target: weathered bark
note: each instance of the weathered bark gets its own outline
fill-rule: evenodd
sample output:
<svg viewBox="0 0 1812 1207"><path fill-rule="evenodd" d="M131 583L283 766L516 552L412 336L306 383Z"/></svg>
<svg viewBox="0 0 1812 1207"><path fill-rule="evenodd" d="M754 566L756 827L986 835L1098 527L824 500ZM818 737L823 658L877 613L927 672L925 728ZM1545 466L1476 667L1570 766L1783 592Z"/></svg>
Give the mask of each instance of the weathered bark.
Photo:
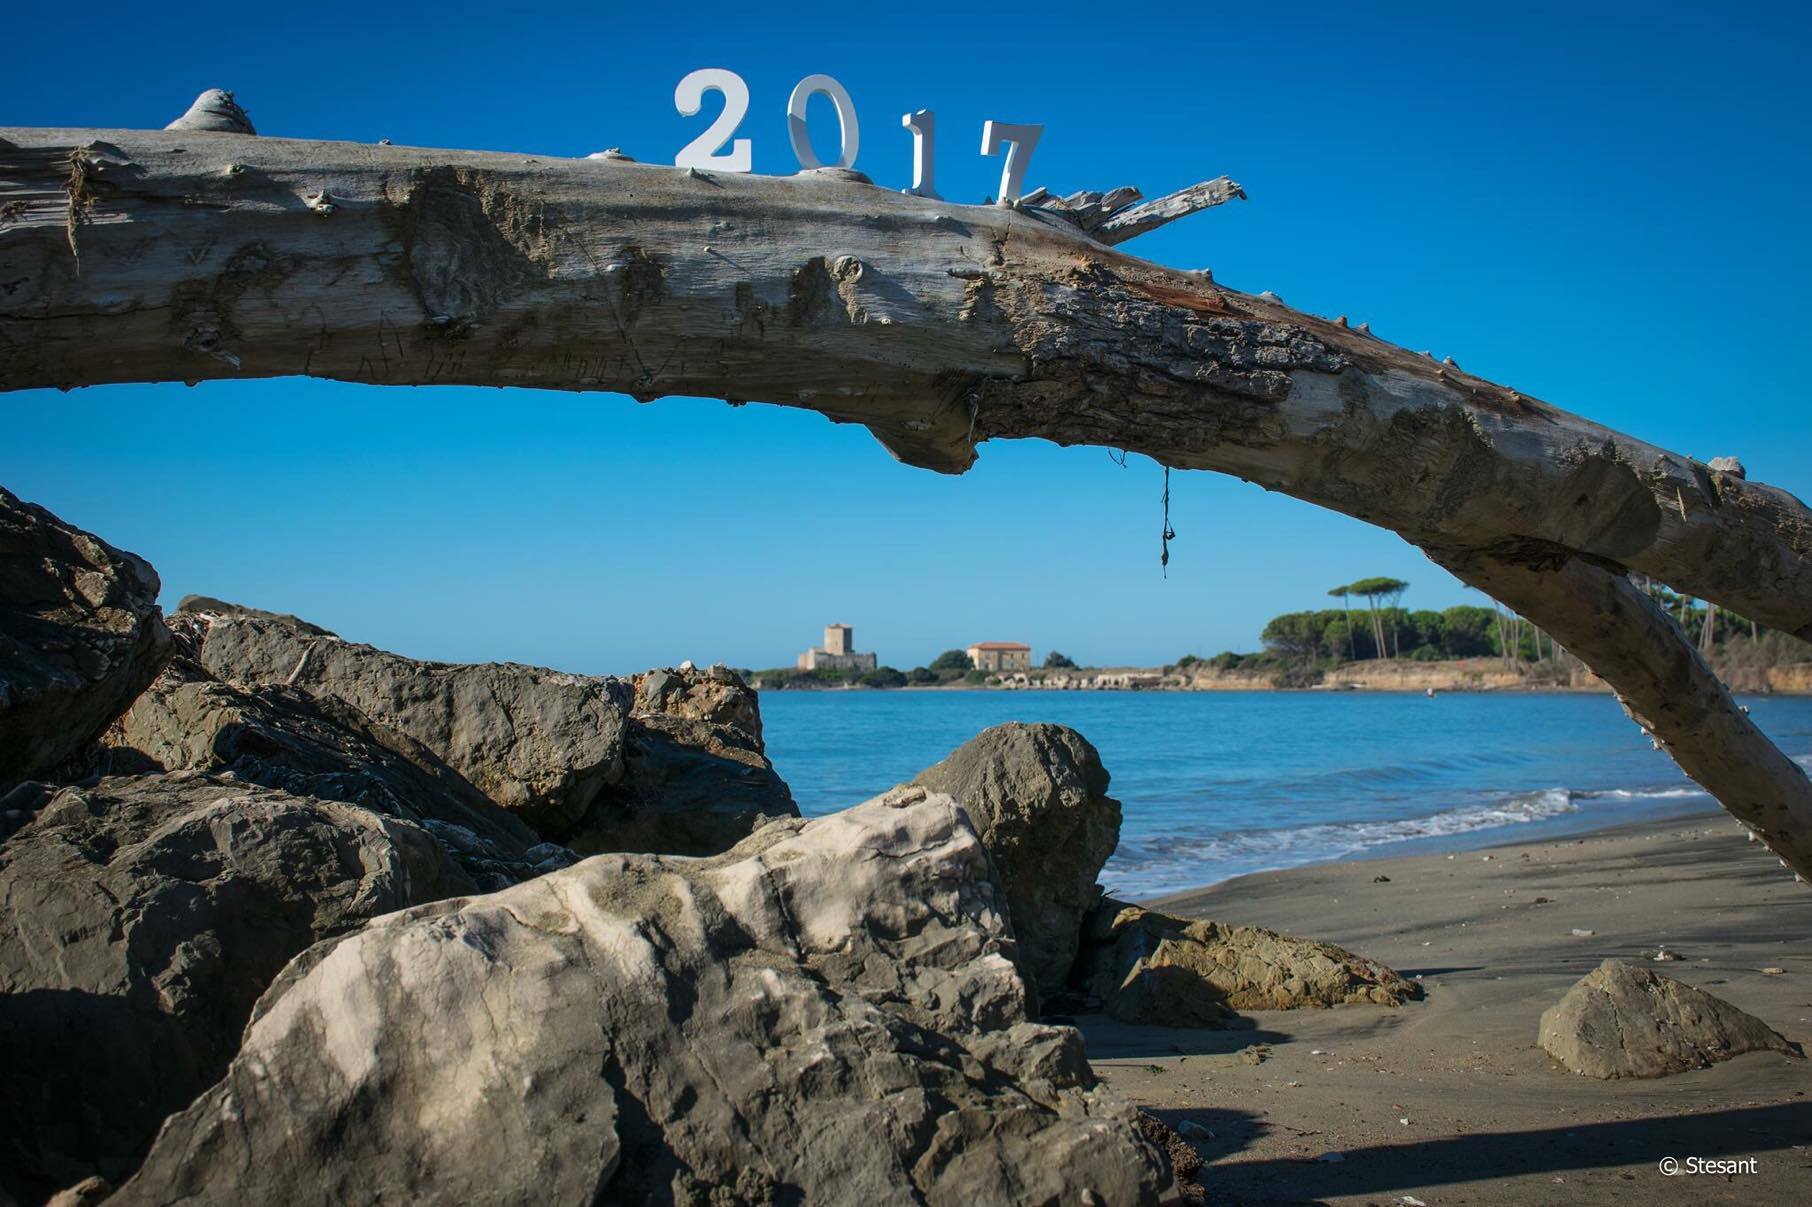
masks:
<svg viewBox="0 0 1812 1207"><path fill-rule="evenodd" d="M948 473L967 469L984 438L1033 437L1135 450L1174 467L1223 471L1389 528L1421 546L1504 566L1553 564L1557 552L1618 572L1635 570L1799 636L1812 638L1812 512L1788 494L1631 438L1330 320L1120 254L1097 240L1116 219L1145 230L1127 191L1065 199L1089 210L1096 238L1038 205L966 206L890 193L838 168L786 178L711 174L636 163L284 140L199 131L0 130L0 388L299 374L375 383L516 385L780 403L867 425L901 460ZM1607 633L1596 654L1565 636L1581 584L1550 574L1515 606L1561 638L1633 700L1668 680L1634 651L1658 637ZM1726 804L1748 788L1713 759L1692 773ZM1231 182L1209 182L1171 209L1233 195ZM1673 658L1692 656L1691 644L1672 635Z"/></svg>

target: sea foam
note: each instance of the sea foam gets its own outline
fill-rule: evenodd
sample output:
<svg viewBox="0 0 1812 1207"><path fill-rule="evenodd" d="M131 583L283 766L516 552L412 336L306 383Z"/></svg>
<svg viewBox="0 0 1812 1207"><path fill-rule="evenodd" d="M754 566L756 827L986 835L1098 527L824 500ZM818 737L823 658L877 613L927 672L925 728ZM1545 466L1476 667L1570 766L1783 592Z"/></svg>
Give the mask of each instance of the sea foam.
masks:
<svg viewBox="0 0 1812 1207"><path fill-rule="evenodd" d="M1307 825L1293 828L1234 830L1205 835L1164 835L1123 842L1102 874L1108 892L1144 899L1203 886L1252 872L1283 869L1348 857L1390 845L1440 839L1541 822L1599 807L1679 800L1711 801L1707 793L1693 786L1582 790L1557 787L1504 796L1495 800L1447 809L1423 816Z"/></svg>

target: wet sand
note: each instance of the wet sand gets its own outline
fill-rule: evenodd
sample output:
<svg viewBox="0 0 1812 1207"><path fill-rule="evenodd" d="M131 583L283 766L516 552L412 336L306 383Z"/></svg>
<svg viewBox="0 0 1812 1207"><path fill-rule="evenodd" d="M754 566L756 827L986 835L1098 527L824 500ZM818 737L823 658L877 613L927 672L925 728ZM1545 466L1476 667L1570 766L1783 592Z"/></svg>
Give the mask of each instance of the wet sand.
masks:
<svg viewBox="0 0 1812 1207"><path fill-rule="evenodd" d="M1250 1012L1251 1031L1199 1031L1125 1026L1100 1017L1080 1020L1096 1070L1110 1085L1175 1126L1189 1119L1215 1133L1198 1141L1211 1202L1453 1203L1812 1203L1812 1062L1758 1052L1706 1069L1648 1081L1598 1081L1567 1073L1535 1045L1538 1015L1605 957L1640 958L1662 943L1685 958L1651 967L1729 1000L1812 1051L1812 893L1722 813L1707 813L1547 841L1466 852L1343 862L1248 876L1156 903L1170 913L1266 927L1339 943L1423 979L1426 999L1406 1007ZM1662 1175L1662 1158L1754 1158L1755 1173ZM1252 1064L1252 1045L1268 1046L1263 1061Z"/></svg>

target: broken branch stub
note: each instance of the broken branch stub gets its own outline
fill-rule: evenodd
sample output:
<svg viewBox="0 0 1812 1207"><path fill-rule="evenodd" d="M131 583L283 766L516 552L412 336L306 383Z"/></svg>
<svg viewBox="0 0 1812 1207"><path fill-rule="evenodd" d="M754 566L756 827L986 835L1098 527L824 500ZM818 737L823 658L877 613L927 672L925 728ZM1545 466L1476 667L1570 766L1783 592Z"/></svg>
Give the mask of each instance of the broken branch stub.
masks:
<svg viewBox="0 0 1812 1207"><path fill-rule="evenodd" d="M1244 200L1246 195L1243 189L1228 177L1223 176L1142 204L1128 206L1112 214L1094 232L1095 239L1103 243L1114 245L1149 232L1178 219L1237 199Z"/></svg>

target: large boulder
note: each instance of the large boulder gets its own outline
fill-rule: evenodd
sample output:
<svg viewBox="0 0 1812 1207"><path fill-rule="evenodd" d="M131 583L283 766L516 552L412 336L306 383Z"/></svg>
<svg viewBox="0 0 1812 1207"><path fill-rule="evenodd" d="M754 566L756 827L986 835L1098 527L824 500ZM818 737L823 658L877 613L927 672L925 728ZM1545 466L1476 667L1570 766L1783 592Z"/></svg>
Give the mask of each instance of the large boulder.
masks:
<svg viewBox="0 0 1812 1207"><path fill-rule="evenodd" d="M1059 725L1013 723L987 729L912 781L960 800L996 863L1015 932L1021 971L1043 994L1057 993L1067 985L1085 916L1101 895L1095 880L1117 844L1121 815L1120 803L1107 795L1109 776L1093 746L1076 731Z"/></svg>
<svg viewBox="0 0 1812 1207"><path fill-rule="evenodd" d="M1573 986L1560 1001L1540 1016L1539 1045L1571 1072L1601 1078L1652 1078L1708 1066L1746 1052L1769 1050L1800 1057L1800 1049L1758 1019L1723 1000L1639 965L1609 958Z"/></svg>
<svg viewBox="0 0 1812 1207"><path fill-rule="evenodd" d="M701 855L723 852L770 818L799 816L789 790L765 756L756 692L725 667L687 668L650 671L632 678L633 704L625 739L625 770L621 779L601 792L582 819L563 838L578 852L641 851Z"/></svg>
<svg viewBox="0 0 1812 1207"><path fill-rule="evenodd" d="M171 649L156 601L161 584L149 564L0 489L0 787L48 773L87 745L154 678Z"/></svg>
<svg viewBox="0 0 1812 1207"><path fill-rule="evenodd" d="M1422 996L1421 986L1383 965L1334 945L1284 935L1265 929L1178 918L1106 898L1091 916L1076 982L1112 1016L1127 1023L1185 1027L1226 1027L1243 1025L1239 1010L1275 1010L1357 1004L1399 1005Z"/></svg>
<svg viewBox="0 0 1812 1207"><path fill-rule="evenodd" d="M826 819L776 821L716 858L602 855L488 897L417 908L381 919L341 941L310 948L263 998L226 1078L172 1120L115 1203L640 1202L872 1204L877 1203L1154 1203L1175 1193L1164 1159L1138 1132L1131 1107L1093 1086L1076 1031L1025 1022L1026 990L1008 957L1013 944L989 878L991 861L955 800L909 787Z"/></svg>
<svg viewBox="0 0 1812 1207"><path fill-rule="evenodd" d="M178 612L200 620L198 662L216 679L243 688L265 685L289 686L348 705L377 725L418 742L501 807L515 811L542 836L551 837L578 821L601 790L622 776L624 730L630 703L628 687L615 679L567 674L518 664L458 665L418 661L343 639L326 630L295 618L191 596L180 603Z"/></svg>
<svg viewBox="0 0 1812 1207"><path fill-rule="evenodd" d="M344 801L422 824L443 841L478 887L490 891L573 861L571 853L542 842L520 818L496 805L419 742L379 726L334 696L315 696L289 685L256 685L241 689L215 679L197 662L200 624L194 615L178 613L170 621L179 652L125 714L105 731L88 761L101 774L134 774L176 770L229 771L242 780L305 796Z"/></svg>
<svg viewBox="0 0 1812 1207"><path fill-rule="evenodd" d="M320 801L195 773L103 779L92 786L63 789L0 848L0 1069L0 1166L24 1182L12 1190L47 1192L97 1173L115 1180L129 1173L165 1115L181 1108L224 1073L255 1001L290 959L315 942L397 909L471 890L472 886L423 828L344 803Z"/></svg>
<svg viewBox="0 0 1812 1207"><path fill-rule="evenodd" d="M196 625L196 661L210 676L241 689L264 687L296 690L360 714L379 732L414 743L498 805L516 814L543 839L585 852L629 850L708 855L725 851L768 817L799 815L788 791L764 755L756 695L730 671L658 670L631 680L568 674L516 664L457 665L421 662L344 640L304 620L192 596L181 603L175 623Z"/></svg>

